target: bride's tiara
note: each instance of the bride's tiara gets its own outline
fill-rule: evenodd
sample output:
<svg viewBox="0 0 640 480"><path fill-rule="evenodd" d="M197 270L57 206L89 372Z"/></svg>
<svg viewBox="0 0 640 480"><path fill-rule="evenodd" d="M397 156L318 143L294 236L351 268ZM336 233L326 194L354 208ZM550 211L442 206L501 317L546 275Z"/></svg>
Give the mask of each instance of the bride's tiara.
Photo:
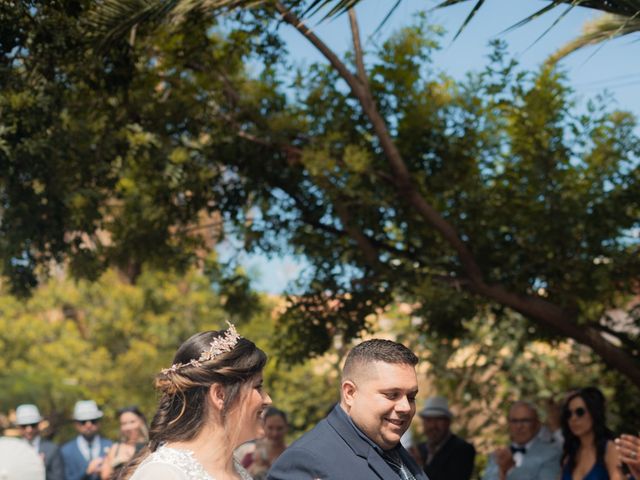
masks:
<svg viewBox="0 0 640 480"><path fill-rule="evenodd" d="M162 374L167 374L171 372L175 372L184 367L189 366L200 367L202 363L211 360L221 354L231 351L242 337L238 334L234 325L227 321L229 327L224 334L213 339L209 348L203 351L198 359L193 359L187 363L179 363L173 364L171 367L160 370Z"/></svg>

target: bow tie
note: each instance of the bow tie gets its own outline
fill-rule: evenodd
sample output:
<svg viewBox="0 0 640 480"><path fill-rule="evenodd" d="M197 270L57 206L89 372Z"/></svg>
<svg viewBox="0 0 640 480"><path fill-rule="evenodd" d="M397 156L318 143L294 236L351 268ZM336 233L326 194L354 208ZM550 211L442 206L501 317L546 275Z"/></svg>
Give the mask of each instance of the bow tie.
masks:
<svg viewBox="0 0 640 480"><path fill-rule="evenodd" d="M512 454L519 452L523 454L526 454L526 448L524 447L516 447L518 446L511 445L510 447Z"/></svg>

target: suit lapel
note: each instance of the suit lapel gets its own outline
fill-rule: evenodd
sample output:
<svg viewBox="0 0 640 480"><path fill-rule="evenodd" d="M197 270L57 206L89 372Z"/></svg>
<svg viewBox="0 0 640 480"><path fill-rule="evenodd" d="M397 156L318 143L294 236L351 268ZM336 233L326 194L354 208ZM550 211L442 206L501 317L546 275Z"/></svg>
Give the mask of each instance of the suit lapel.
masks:
<svg viewBox="0 0 640 480"><path fill-rule="evenodd" d="M370 468L374 472L382 479L394 479L398 476L369 443L364 440L355 430L352 424L343 418L344 412L337 413L337 409L341 408L338 404L327 418L328 423L345 442L354 454L366 460Z"/></svg>
<svg viewBox="0 0 640 480"><path fill-rule="evenodd" d="M397 479L398 475L378 453L371 447L369 447L369 453L368 451L367 461L370 467L380 478L385 479Z"/></svg>
<svg viewBox="0 0 640 480"><path fill-rule="evenodd" d="M400 455L403 462L405 466L409 469L416 479L420 480L425 478L425 474L424 471L411 456L404 448L400 448Z"/></svg>
<svg viewBox="0 0 640 480"><path fill-rule="evenodd" d="M376 450L355 431L353 425L335 410L341 408L338 404L326 419L329 424L344 441L349 448L358 456L366 460L371 470L381 479L398 479L398 475L387 463ZM417 479L425 479L424 473L421 469L404 449L400 449L400 454L403 462Z"/></svg>
<svg viewBox="0 0 640 480"><path fill-rule="evenodd" d="M327 418L328 423L353 451L356 455L363 458L367 458L370 445L358 435L353 426L346 420L345 420L341 414L347 415L343 412L338 413L337 409L341 408L338 404L332 411Z"/></svg>

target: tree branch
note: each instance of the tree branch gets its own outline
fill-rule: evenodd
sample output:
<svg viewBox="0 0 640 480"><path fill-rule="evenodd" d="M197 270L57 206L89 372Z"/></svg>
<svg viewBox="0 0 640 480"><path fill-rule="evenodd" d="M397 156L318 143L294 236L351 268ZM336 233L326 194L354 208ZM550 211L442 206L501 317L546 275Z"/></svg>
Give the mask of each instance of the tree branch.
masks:
<svg viewBox="0 0 640 480"><path fill-rule="evenodd" d="M486 283L479 266L470 250L458 235L454 227L430 204L426 201L413 182L411 174L400 153L387 127L386 122L379 112L363 81L352 74L333 52L292 13L279 2L275 1L276 8L284 20L295 28L309 40L325 57L348 84L352 93L358 100L365 114L370 121L394 176L393 180L399 197L413 207L425 221L437 230L456 253L469 281L466 286L469 291L486 297L513 309L545 326L579 342L589 346L601 356L605 362L627 375L636 385L640 386L640 368L630 368L630 365L638 364L634 358L610 343L595 328L579 326L575 317L561 308L539 297L512 293L500 285L490 285ZM360 40L354 38L354 46ZM357 34L357 29L351 31Z"/></svg>
<svg viewBox="0 0 640 480"><path fill-rule="evenodd" d="M353 41L357 72L359 80L362 82L366 92L369 97L371 96L369 87L368 76L365 69L363 54L356 14L354 8L350 8L348 12Z"/></svg>
<svg viewBox="0 0 640 480"><path fill-rule="evenodd" d="M421 216L439 232L455 250L470 280L477 282L483 282L481 271L473 256L452 226L421 195L412 181L410 173L399 152L383 118L379 113L372 97L368 92L366 86L359 78L352 74L335 53L304 25L301 20L278 1L274 4L284 20L295 28L309 40L326 58L348 84L353 94L359 101L365 114L370 121L391 168L395 176L394 180L399 196L415 208Z"/></svg>

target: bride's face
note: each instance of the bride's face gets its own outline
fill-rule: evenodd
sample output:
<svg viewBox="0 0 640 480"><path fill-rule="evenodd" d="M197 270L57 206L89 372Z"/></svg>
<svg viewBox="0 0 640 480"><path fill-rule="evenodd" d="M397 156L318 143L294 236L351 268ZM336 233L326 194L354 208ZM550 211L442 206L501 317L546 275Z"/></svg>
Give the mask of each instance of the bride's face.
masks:
<svg viewBox="0 0 640 480"><path fill-rule="evenodd" d="M247 390L242 396L241 404L237 411L237 419L233 419L230 424L239 426L238 445L254 439L264 435L262 416L265 409L272 403L269 395L264 391L262 374L259 374L248 382Z"/></svg>

